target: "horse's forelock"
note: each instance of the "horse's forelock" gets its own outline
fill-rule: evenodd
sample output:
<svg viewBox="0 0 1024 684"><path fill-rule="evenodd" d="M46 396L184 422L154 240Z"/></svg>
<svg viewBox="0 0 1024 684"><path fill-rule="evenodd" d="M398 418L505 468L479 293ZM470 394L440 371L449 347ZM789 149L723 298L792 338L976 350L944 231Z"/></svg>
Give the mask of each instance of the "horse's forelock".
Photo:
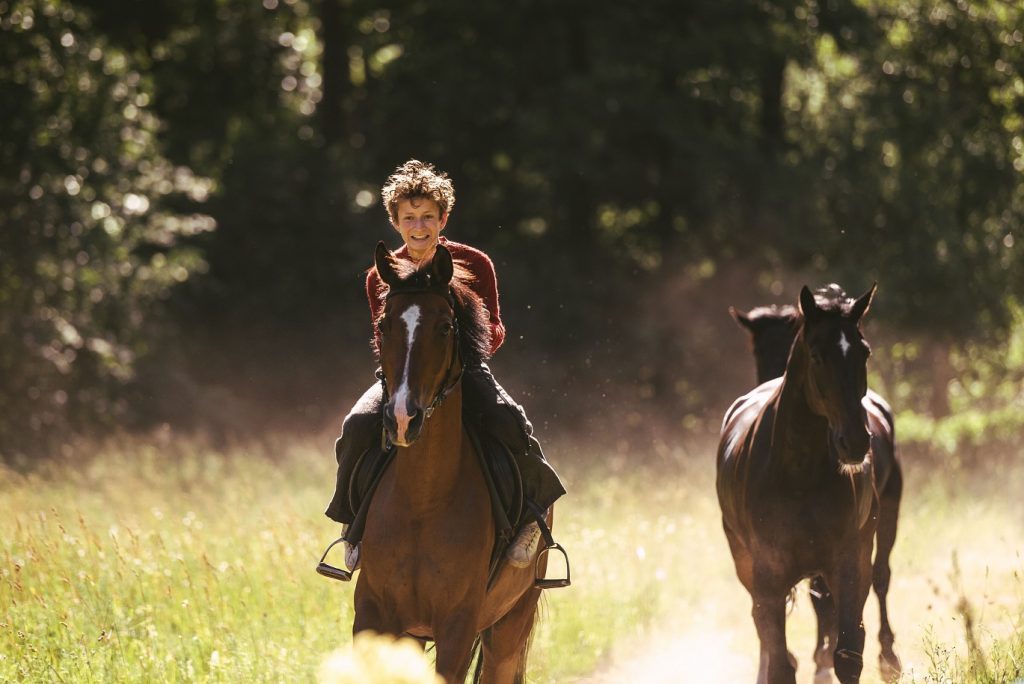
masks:
<svg viewBox="0 0 1024 684"><path fill-rule="evenodd" d="M837 284L831 283L815 290L814 293L815 302L822 311L838 313L842 315L848 315L852 307L856 300L845 292L842 287Z"/></svg>

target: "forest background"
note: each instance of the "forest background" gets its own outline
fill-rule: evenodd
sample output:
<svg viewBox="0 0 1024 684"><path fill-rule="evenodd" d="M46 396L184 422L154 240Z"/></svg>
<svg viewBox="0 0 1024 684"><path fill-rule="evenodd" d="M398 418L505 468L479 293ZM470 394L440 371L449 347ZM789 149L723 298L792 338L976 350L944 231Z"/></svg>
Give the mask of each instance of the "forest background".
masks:
<svg viewBox="0 0 1024 684"><path fill-rule="evenodd" d="M498 378L528 410L550 458L569 485L557 532L574 558L574 589L553 597L538 631L530 677L549 682L634 680L653 656L682 655L665 669L717 681L752 679L757 650L747 599L733 575L714 502L713 446L725 407L754 384L754 361L727 308L796 302L799 287L838 282L853 296L880 285L866 323L871 387L892 402L907 481L891 598L907 681L1012 681L1024 674L1020 445L1024 407L1024 4L1000 0L654 0L638 3L418 0L0 0L0 607L0 676L19 681L309 681L324 654L346 641L352 610L347 588L314 575L312 565L337 528L320 515L333 483L333 440L349 407L374 378L364 279L376 243L401 244L380 205L379 188L389 172L410 157L434 162L454 179L458 199L446 234L485 250L496 262L508 338L492 364ZM795 616L795 643L812 644L807 607Z"/></svg>
<svg viewBox="0 0 1024 684"><path fill-rule="evenodd" d="M377 240L400 245L379 202L379 184L396 165L411 157L432 161L454 178L458 198L447 235L485 249L496 261L509 337L494 363L498 376L530 411L540 431L612 437L623 453L657 453L657 442L714 429L728 403L753 384L753 364L726 307L793 302L800 286L838 282L854 295L880 283L866 332L874 347L870 380L897 408L902 443L968 460L995 440L1014 444L1024 418L1021 294L1024 290L1024 79L1021 72L1024 9L1001 0L701 0L623 4L382 0L0 0L0 454L10 463L75 452L80 439L122 432L202 434L219 444L274 434L332 434L355 397L374 379L363 278Z"/></svg>

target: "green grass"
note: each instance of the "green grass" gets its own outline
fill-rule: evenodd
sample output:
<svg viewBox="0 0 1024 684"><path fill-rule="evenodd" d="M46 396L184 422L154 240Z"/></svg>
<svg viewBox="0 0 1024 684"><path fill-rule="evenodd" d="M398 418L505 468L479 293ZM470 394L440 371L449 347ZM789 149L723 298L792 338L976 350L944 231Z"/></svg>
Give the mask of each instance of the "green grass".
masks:
<svg viewBox="0 0 1024 684"><path fill-rule="evenodd" d="M139 445L101 455L82 469L61 466L23 478L6 473L0 503L0 601L4 615L0 629L0 681L275 681L310 681L320 656L346 640L352 610L344 592L313 573L316 552L333 531L318 518L324 494L324 457L309 450L293 450L277 464L262 454L235 453L228 457L202 451L169 452Z"/></svg>
<svg viewBox="0 0 1024 684"><path fill-rule="evenodd" d="M321 551L338 531L321 513L333 487L333 456L326 438L321 445L266 442L257 449L234 449L224 454L192 444L169 446L132 442L108 447L75 465L51 463L27 475L0 469L0 681L37 682L289 682L314 681L325 657L350 642L352 586L326 580L312 571ZM565 442L550 444L571 492L556 512L556 535L571 553L574 587L547 593L531 652L530 679L536 682L622 681L641 661L689 672L688 681L753 680L757 648L746 594L735 577L722 532L713 487L711 446L665 448L657 459L610 447L603 453ZM908 667L907 682L957 681L1002 682L1022 676L1024 507L1017 501L1024 468L1004 466L975 474L908 462L907 495L893 565L894 576L890 602L898 650ZM805 590L801 589L788 627L802 682L809 677L814 625ZM868 642L864 682L875 681L877 611L871 598L866 613Z"/></svg>

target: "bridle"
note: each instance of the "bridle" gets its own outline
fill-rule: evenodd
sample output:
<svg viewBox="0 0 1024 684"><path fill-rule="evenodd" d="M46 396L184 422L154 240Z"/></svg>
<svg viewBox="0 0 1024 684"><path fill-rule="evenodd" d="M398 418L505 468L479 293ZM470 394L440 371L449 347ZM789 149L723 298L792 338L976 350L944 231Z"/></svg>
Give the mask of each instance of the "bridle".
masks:
<svg viewBox="0 0 1024 684"><path fill-rule="evenodd" d="M457 362L461 359L458 320L456 315L455 300L450 288L444 292L431 287L429 276L427 276L426 286L419 286L391 288L385 298L385 304L393 296L399 294L408 294L429 293L444 298L452 313L452 333L454 337L453 347L445 376L440 388L432 401L424 410L424 418L428 419L432 414L454 390L461 380L463 372L463 365ZM382 371L380 378L386 400L388 396L386 380ZM458 371L454 370L458 364Z"/></svg>

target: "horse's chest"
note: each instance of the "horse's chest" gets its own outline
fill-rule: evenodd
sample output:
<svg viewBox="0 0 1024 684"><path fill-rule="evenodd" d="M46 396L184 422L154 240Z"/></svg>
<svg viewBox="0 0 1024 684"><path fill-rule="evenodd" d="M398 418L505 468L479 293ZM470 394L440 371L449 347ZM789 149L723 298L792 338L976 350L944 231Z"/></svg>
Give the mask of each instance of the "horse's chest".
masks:
<svg viewBox="0 0 1024 684"><path fill-rule="evenodd" d="M371 507L363 542L363 576L371 592L400 616L397 620L409 629L443 620L446 613L465 603L468 595L476 591L482 592L487 576L487 566L494 536L488 509L471 496L449 497L442 505L423 507L415 511L400 507Z"/></svg>
<svg viewBox="0 0 1024 684"><path fill-rule="evenodd" d="M798 551L803 550L810 555L817 555L820 551L856 533L859 526L858 503L849 489L837 488L817 491L796 491L784 494L780 493L767 494L750 502L750 527L761 543L768 545L781 546Z"/></svg>

